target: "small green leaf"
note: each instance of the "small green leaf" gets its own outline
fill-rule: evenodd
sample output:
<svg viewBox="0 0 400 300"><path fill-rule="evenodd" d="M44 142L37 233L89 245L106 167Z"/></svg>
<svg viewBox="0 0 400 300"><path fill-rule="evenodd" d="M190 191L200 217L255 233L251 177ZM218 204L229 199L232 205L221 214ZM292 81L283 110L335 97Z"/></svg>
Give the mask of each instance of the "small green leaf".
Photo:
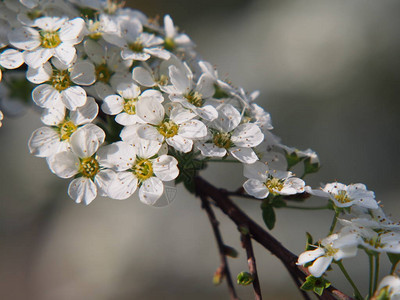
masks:
<svg viewBox="0 0 400 300"><path fill-rule="evenodd" d="M300 288L305 291L313 291L320 296L321 296L324 290L324 289L328 288L331 284L329 281L322 277L318 278L311 275L309 275L306 279L306 280Z"/></svg>
<svg viewBox="0 0 400 300"><path fill-rule="evenodd" d="M306 232L307 239L306 244L306 251L313 250L315 249L313 241L313 239L310 233Z"/></svg>
<svg viewBox="0 0 400 300"><path fill-rule="evenodd" d="M400 254L391 253L387 253L387 255L389 259L392 264L392 265L396 265L400 260Z"/></svg>
<svg viewBox="0 0 400 300"><path fill-rule="evenodd" d="M233 258L237 258L239 255L238 251L234 248L230 246L224 245L224 254Z"/></svg>
<svg viewBox="0 0 400 300"><path fill-rule="evenodd" d="M320 164L318 162L314 163L311 163L311 159L312 158L308 157L304 160L304 174L309 174L318 172L320 168Z"/></svg>
<svg viewBox="0 0 400 300"><path fill-rule="evenodd" d="M268 202L263 202L261 206L262 210L262 215L264 222L269 230L272 230L274 227L276 221L276 217L273 206Z"/></svg>
<svg viewBox="0 0 400 300"><path fill-rule="evenodd" d="M286 207L287 204L286 203L281 197L275 197L272 202L272 206L276 208L279 208Z"/></svg>
<svg viewBox="0 0 400 300"><path fill-rule="evenodd" d="M254 278L250 273L246 272L242 272L237 275L237 283L240 285L246 285L244 286L251 284L254 280Z"/></svg>

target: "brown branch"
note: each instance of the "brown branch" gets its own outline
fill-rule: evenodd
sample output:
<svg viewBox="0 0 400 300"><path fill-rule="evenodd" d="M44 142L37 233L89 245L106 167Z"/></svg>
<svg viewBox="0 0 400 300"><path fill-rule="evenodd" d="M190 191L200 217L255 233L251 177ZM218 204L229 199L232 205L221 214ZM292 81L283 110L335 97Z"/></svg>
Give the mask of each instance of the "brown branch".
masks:
<svg viewBox="0 0 400 300"><path fill-rule="evenodd" d="M229 268L225 251L225 245L223 242L222 236L219 230L219 223L210 205L208 198L204 194L200 194L200 198L202 202L202 207L206 212L209 218L219 250L221 264L219 269L226 278L227 284L231 299L238 299L233 283L231 275Z"/></svg>
<svg viewBox="0 0 400 300"><path fill-rule="evenodd" d="M256 300L262 300L261 291L258 275L257 271L255 258L251 240L249 233L247 228L246 228L239 229L243 231L241 235L242 246L246 251L247 256L248 260L249 271L253 278L253 286Z"/></svg>
<svg viewBox="0 0 400 300"><path fill-rule="evenodd" d="M286 248L277 240L249 217L238 207L232 202L228 196L226 191L218 189L200 177L195 177L196 192L201 197L209 197L214 200L215 203L239 228L244 227L248 228L250 236L279 259L291 275L299 289L301 285L309 274L307 268L295 265L298 257ZM353 299L332 286L325 290L320 299L329 300L339 299L344 300L348 300ZM306 299L309 299L308 294Z"/></svg>

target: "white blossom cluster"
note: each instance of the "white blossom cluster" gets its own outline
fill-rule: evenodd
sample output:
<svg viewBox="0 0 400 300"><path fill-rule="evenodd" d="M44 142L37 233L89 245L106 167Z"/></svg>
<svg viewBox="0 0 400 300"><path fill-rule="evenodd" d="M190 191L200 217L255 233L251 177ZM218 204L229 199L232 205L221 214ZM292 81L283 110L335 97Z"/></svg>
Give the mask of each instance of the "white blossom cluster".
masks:
<svg viewBox="0 0 400 300"><path fill-rule="evenodd" d="M0 2L2 29L0 37L0 65L6 78L11 69L25 70L26 79L33 84L32 101L43 110L41 118L44 126L34 131L29 141L29 150L36 156L46 158L51 171L62 178L72 178L68 191L69 196L79 203L89 204L98 194L116 199L126 199L137 191L141 202L154 206L165 193L164 183L174 181L186 167L178 164L178 158L190 154L202 161L233 159L245 165L246 192L259 198L266 198L268 193L289 195L304 191L304 182L285 169L280 171L270 168L268 159L275 154L270 151L272 146L280 147L278 140L269 132L272 128L269 114L254 102L258 92L250 94L220 79L216 70L210 63L200 59L194 49L194 44L187 35L178 31L169 15L165 15L162 26L138 11L123 7L118 1L89 0L59 1L54 0L8 1Z"/></svg>
<svg viewBox="0 0 400 300"><path fill-rule="evenodd" d="M322 189L313 189L305 184L303 177L319 169L318 155L310 149L302 151L284 145L271 133L272 127L270 115L255 102L259 92L248 93L220 78L216 69L196 53L190 37L177 29L169 15L165 16L161 25L139 11L126 8L117 0L2 0L0 6L0 98L7 98L7 89L12 90L7 81L17 69L33 85L32 100L42 111L41 120L44 126L35 130L29 141L30 152L36 156L45 158L51 171L61 178L71 178L67 194L78 203L90 204L98 195L123 200L137 193L141 201L150 205L159 205L161 199L171 202L166 192L166 185L177 180L192 165L190 160L205 163L212 161L234 161L243 164L245 181L243 187L248 194L256 198L266 200L298 194L308 194L327 199L336 212L345 216L338 221L342 226L339 232L332 232L312 249L301 254L298 260L299 265L308 264L311 275L321 277L332 262L356 255L359 250L400 254L400 224L390 221L376 201L374 193L361 184L346 185L336 182L326 184ZM300 162L304 163L304 175L299 179L290 169ZM391 294L398 295L398 279L385 279L390 283L395 282L396 287L388 289ZM0 109L0 127L4 115Z"/></svg>

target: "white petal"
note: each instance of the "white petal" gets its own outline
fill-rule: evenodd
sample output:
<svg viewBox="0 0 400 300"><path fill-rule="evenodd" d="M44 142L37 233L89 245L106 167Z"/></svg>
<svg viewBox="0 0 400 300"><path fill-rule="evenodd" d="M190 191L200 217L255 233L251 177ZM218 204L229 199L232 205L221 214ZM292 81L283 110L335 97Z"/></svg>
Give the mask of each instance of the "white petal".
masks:
<svg viewBox="0 0 400 300"><path fill-rule="evenodd" d="M94 83L96 79L95 74L95 69L93 64L87 61L80 61L75 64L72 69L70 75L71 81L78 85L84 85L84 86L93 84Z"/></svg>
<svg viewBox="0 0 400 300"><path fill-rule="evenodd" d="M72 134L70 138L70 142L72 150L75 154L81 158L85 158L90 157L96 152L100 144L99 140L95 132L91 128L86 126L80 128Z"/></svg>
<svg viewBox="0 0 400 300"><path fill-rule="evenodd" d="M165 50L160 47L156 47L152 48L146 48L145 47L144 52L151 54L153 56L157 57L161 59L167 60L169 59L171 55L169 51Z"/></svg>
<svg viewBox="0 0 400 300"><path fill-rule="evenodd" d="M36 49L31 51L25 51L23 54L24 59L26 64L33 68L38 68L49 60L54 54L54 49L49 49L40 47Z"/></svg>
<svg viewBox="0 0 400 300"><path fill-rule="evenodd" d="M175 36L176 32L172 19L169 15L165 15L164 18L164 25L166 37L173 38Z"/></svg>
<svg viewBox="0 0 400 300"><path fill-rule="evenodd" d="M248 179L243 185L244 188L247 193L252 196L259 199L263 199L267 197L269 195L269 191L265 185L261 182L255 179Z"/></svg>
<svg viewBox="0 0 400 300"><path fill-rule="evenodd" d="M136 115L131 115L125 112L122 112L116 116L115 121L119 124L123 125L124 126L128 126L140 123L145 123L135 114Z"/></svg>
<svg viewBox="0 0 400 300"><path fill-rule="evenodd" d="M87 98L86 92L82 87L78 86L72 86L61 92L62 102L63 100L64 105L70 110L74 110L79 107L83 106L86 102Z"/></svg>
<svg viewBox="0 0 400 300"><path fill-rule="evenodd" d="M73 180L70 184L68 190L68 195L77 203L83 203L87 205L89 204L96 198L97 194L97 190L96 186L93 182L93 181L88 178L82 177Z"/></svg>
<svg viewBox="0 0 400 300"><path fill-rule="evenodd" d="M116 177L116 173L113 170L109 169L102 169L95 175L94 180L95 185L96 183L98 194L101 196L108 196L108 191L109 187Z"/></svg>
<svg viewBox="0 0 400 300"><path fill-rule="evenodd" d="M98 43L90 39L89 39L84 42L84 46L85 52L92 61L97 65L101 65L106 60L105 53L105 49Z"/></svg>
<svg viewBox="0 0 400 300"><path fill-rule="evenodd" d="M355 257L357 254L358 249L357 246L352 246L354 247L347 247L339 248L337 253L334 254L334 259L337 261L342 259L345 258Z"/></svg>
<svg viewBox="0 0 400 300"><path fill-rule="evenodd" d="M148 140L154 140L160 142L160 143L164 141L164 137L159 133L157 129L150 125L142 125L137 129L137 133L139 137Z"/></svg>
<svg viewBox="0 0 400 300"><path fill-rule="evenodd" d="M147 87L151 87L155 85L156 84L151 73L146 69L142 67L135 67L132 72L132 78L141 85Z"/></svg>
<svg viewBox="0 0 400 300"><path fill-rule="evenodd" d="M148 101L146 100L148 99L153 99L161 103L164 101L164 98L161 92L157 90L151 89L149 89L145 91L140 95L140 99Z"/></svg>
<svg viewBox="0 0 400 300"><path fill-rule="evenodd" d="M241 116L238 110L230 104L226 104L224 105L218 109L218 117L213 121L212 126L220 131L226 132L230 132L238 126L241 120Z"/></svg>
<svg viewBox="0 0 400 300"><path fill-rule="evenodd" d="M28 67L28 69L26 75L27 79L31 82L35 84L40 84L44 82L49 81L52 75L53 71L51 66L50 63L45 63L45 64L38 67L39 68Z"/></svg>
<svg viewBox="0 0 400 300"><path fill-rule="evenodd" d="M297 265L303 265L309 262L313 261L317 258L325 254L325 250L322 248L318 247L318 248L304 252L298 257Z"/></svg>
<svg viewBox="0 0 400 300"><path fill-rule="evenodd" d="M123 82L117 85L117 91L123 98L128 99L133 99L137 98L140 93L140 87L135 84L132 82Z"/></svg>
<svg viewBox="0 0 400 300"><path fill-rule="evenodd" d="M101 145L105 140L105 132L98 126L94 124L90 123L80 127L91 131L96 135L99 142Z"/></svg>
<svg viewBox="0 0 400 300"><path fill-rule="evenodd" d="M193 111L199 116L205 120L210 121L212 121L218 117L218 113L215 107L214 107L210 105L206 105L202 107L193 107Z"/></svg>
<svg viewBox="0 0 400 300"><path fill-rule="evenodd" d="M70 118L76 125L80 125L92 122L96 117L98 113L98 106L96 102L93 97L88 97L86 102L84 106L79 107L74 111L70 111Z"/></svg>
<svg viewBox="0 0 400 300"><path fill-rule="evenodd" d="M64 151L56 154L52 156L48 157L47 161L50 169L53 173L62 178L69 178L77 174L79 169L80 163L79 158L75 154L70 151Z"/></svg>
<svg viewBox="0 0 400 300"><path fill-rule="evenodd" d="M258 158L255 152L250 148L249 148L234 147L229 149L230 154L241 162L247 164L251 164L257 161L259 159Z"/></svg>
<svg viewBox="0 0 400 300"><path fill-rule="evenodd" d="M214 95L215 91L214 84L214 79L210 77L210 76L206 74L202 74L199 79L197 83L196 91L197 91L201 94L203 98L209 98Z"/></svg>
<svg viewBox="0 0 400 300"><path fill-rule="evenodd" d="M139 117L146 122L154 125L158 125L163 121L165 113L164 107L162 105L159 101L152 99L141 99L137 102L136 107L136 112Z"/></svg>
<svg viewBox="0 0 400 300"><path fill-rule="evenodd" d="M61 94L50 85L46 84L42 84L34 89L32 92L32 98L33 100L39 107L48 108L52 107L55 102L61 101Z"/></svg>
<svg viewBox="0 0 400 300"><path fill-rule="evenodd" d="M139 138L138 137L136 141L133 145L137 150L137 156L141 158L148 158L152 157L156 154L157 154L160 149L162 145L162 144L156 141L151 140L147 140Z"/></svg>
<svg viewBox="0 0 400 300"><path fill-rule="evenodd" d="M172 108L170 115L170 119L176 123L176 124L180 124L184 122L188 121L196 117L196 114L193 113L189 110L179 106Z"/></svg>
<svg viewBox="0 0 400 300"><path fill-rule="evenodd" d="M124 100L123 98L117 95L110 95L106 97L105 97L101 108L106 114L115 115L119 113L123 110L125 101Z"/></svg>
<svg viewBox="0 0 400 300"><path fill-rule="evenodd" d="M72 63L76 56L76 51L75 47L70 44L65 43L61 43L58 47L55 48L55 52L54 54L63 64L68 65Z"/></svg>
<svg viewBox="0 0 400 300"><path fill-rule="evenodd" d="M170 181L175 179L179 174L179 170L177 166L178 162L174 157L167 155L161 155L161 156L154 160L153 163L153 170L156 176L163 181Z"/></svg>
<svg viewBox="0 0 400 300"><path fill-rule="evenodd" d="M257 125L250 123L245 123L247 124L242 124L237 127L234 131L231 137L232 143L233 141L235 145L239 147L248 147L246 148L254 147L258 145L263 141L264 137L264 136L260 129Z"/></svg>
<svg viewBox="0 0 400 300"><path fill-rule="evenodd" d="M321 277L323 273L324 273L331 263L333 259L332 255L327 257L323 256L318 258L317 258L313 264L313 265L308 268L311 274L315 277Z"/></svg>
<svg viewBox="0 0 400 300"><path fill-rule="evenodd" d="M154 205L161 196L162 195L164 190L164 186L161 180L155 177L151 177L143 182L139 190L139 197L141 201L142 202L148 205Z"/></svg>
<svg viewBox="0 0 400 300"><path fill-rule="evenodd" d="M60 123L64 121L65 117L66 110L64 104L63 106L62 102L57 102L60 104L48 109L44 109L41 117L41 121L45 124L51 126L56 126L60 124Z"/></svg>
<svg viewBox="0 0 400 300"><path fill-rule="evenodd" d="M184 72L183 72L175 66L173 65L169 67L169 75L171 82L178 91L183 94L190 92L191 87L191 83L190 81Z"/></svg>
<svg viewBox="0 0 400 300"><path fill-rule="evenodd" d="M41 29L48 31L55 31L57 30L65 23L66 19L67 18L54 17L50 17L44 16L46 17L41 17L36 19L34 25L40 28Z"/></svg>
<svg viewBox="0 0 400 300"><path fill-rule="evenodd" d="M117 177L110 185L108 190L108 194L111 198L119 200L127 199L129 197L136 191L138 183L138 181L131 171L126 171L128 172L120 172Z"/></svg>
<svg viewBox="0 0 400 300"><path fill-rule="evenodd" d="M17 50L13 49L7 49L0 54L0 65L3 67L7 69L15 69L21 66L24 62L23 56L21 52Z"/></svg>
<svg viewBox="0 0 400 300"><path fill-rule="evenodd" d="M40 46L41 42L39 32L31 28L27 27L22 27L14 30L10 32L8 36L10 43L10 44L19 49L26 50L32 50Z"/></svg>
<svg viewBox="0 0 400 300"><path fill-rule="evenodd" d="M201 153L203 156L212 157L223 157L225 156L227 152L225 148L220 148L215 145L216 144L210 143L197 143L196 146L201 152Z"/></svg>
<svg viewBox="0 0 400 300"><path fill-rule="evenodd" d="M207 134L207 129L206 125L202 122L198 120L190 120L180 124L178 132L179 135L185 138L194 139L199 139L204 138Z"/></svg>
<svg viewBox="0 0 400 300"><path fill-rule="evenodd" d="M60 37L60 38L63 42L67 42L71 44L76 44L80 42L82 38L81 34L85 26L85 21L81 18L76 18L66 22L61 28L59 33Z"/></svg>
<svg viewBox="0 0 400 300"><path fill-rule="evenodd" d="M58 149L58 145L60 142L60 138L58 133L54 129L47 127L41 127L33 132L29 140L28 145L30 153L38 157L47 157L56 154Z"/></svg>
<svg viewBox="0 0 400 300"><path fill-rule="evenodd" d="M101 147L97 153L99 163L103 166L110 168L113 168L118 171L123 171L127 170L131 168L135 162L137 153L135 148L127 142L120 141Z"/></svg>
<svg viewBox="0 0 400 300"><path fill-rule="evenodd" d="M191 151L193 147L193 141L190 139L185 138L179 135L176 135L172 137L167 139L166 140L167 144L175 148L175 149L184 153L187 153Z"/></svg>

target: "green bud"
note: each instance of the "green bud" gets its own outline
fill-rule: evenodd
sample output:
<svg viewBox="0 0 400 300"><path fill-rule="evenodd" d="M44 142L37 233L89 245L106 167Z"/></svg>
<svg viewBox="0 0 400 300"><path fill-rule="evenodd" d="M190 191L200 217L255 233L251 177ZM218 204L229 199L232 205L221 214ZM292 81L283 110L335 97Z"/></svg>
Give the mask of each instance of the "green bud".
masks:
<svg viewBox="0 0 400 300"><path fill-rule="evenodd" d="M329 281L322 277L318 278L311 275L309 275L306 279L306 280L300 288L305 291L312 291L316 293L317 295L321 296L324 290L324 289L328 288L331 284Z"/></svg>
<svg viewBox="0 0 400 300"><path fill-rule="evenodd" d="M237 282L239 285L243 285L246 286L250 284L254 281L254 277L248 272L242 272L237 275Z"/></svg>

